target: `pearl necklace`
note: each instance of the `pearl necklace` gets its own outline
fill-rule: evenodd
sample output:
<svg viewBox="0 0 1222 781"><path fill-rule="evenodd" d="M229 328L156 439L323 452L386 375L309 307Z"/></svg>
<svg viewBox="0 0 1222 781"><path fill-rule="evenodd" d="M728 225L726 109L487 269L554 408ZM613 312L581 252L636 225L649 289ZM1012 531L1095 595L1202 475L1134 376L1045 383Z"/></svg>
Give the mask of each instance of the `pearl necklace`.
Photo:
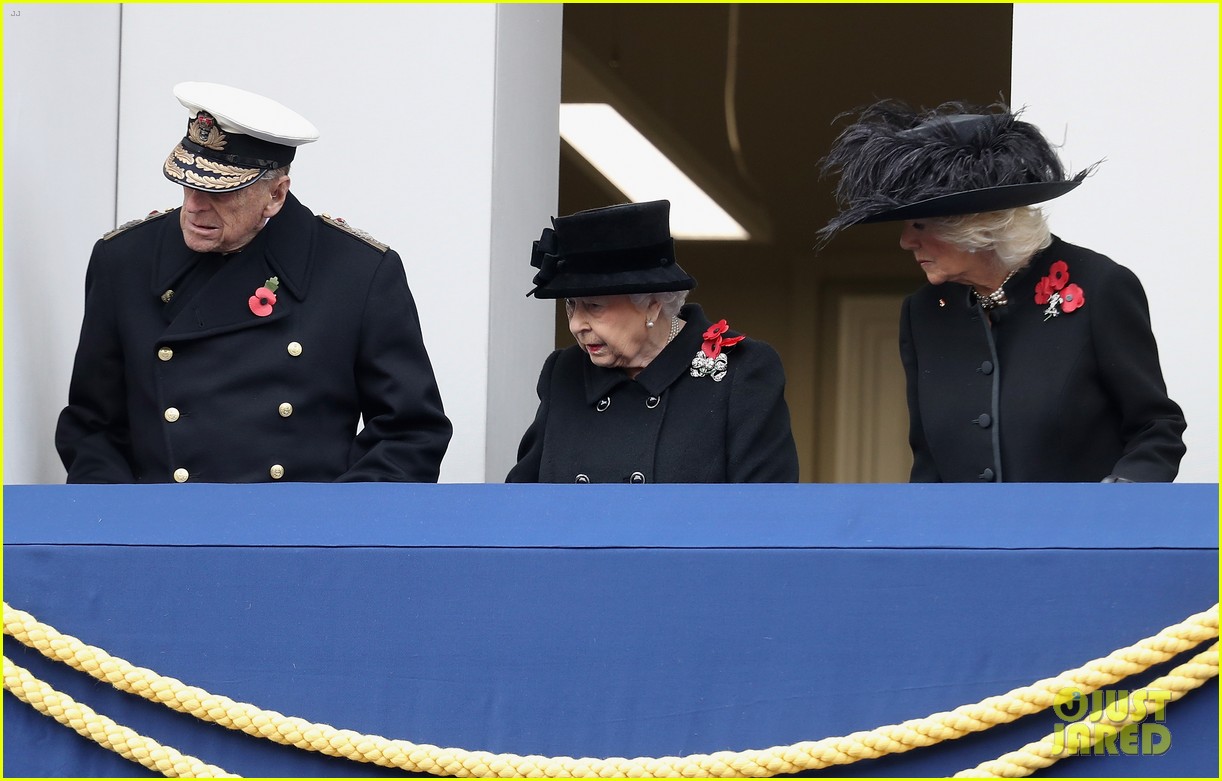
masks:
<svg viewBox="0 0 1222 781"><path fill-rule="evenodd" d="M983 310L989 310L999 306L1005 306L1008 302L1004 289L1005 284L1017 273L1018 269L1012 269L999 286L990 294L983 296L972 287L972 293Z"/></svg>
<svg viewBox="0 0 1222 781"><path fill-rule="evenodd" d="M681 320L676 316L671 317L671 326L669 336L667 342L668 344L676 338L681 329Z"/></svg>

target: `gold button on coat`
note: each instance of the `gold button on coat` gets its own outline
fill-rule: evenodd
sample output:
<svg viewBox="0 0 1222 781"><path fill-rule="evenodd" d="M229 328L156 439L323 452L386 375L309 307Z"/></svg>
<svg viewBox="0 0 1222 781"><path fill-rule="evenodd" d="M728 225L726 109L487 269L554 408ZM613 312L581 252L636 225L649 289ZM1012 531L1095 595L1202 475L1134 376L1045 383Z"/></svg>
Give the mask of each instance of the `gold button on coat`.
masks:
<svg viewBox="0 0 1222 781"><path fill-rule="evenodd" d="M278 480L282 478L284 474L284 469L282 465L274 464L269 470L270 475L273 479Z"/></svg>
<svg viewBox="0 0 1222 781"><path fill-rule="evenodd" d="M174 480L179 483L187 482L189 475L187 470L183 468L179 468L174 471L173 476Z"/></svg>
<svg viewBox="0 0 1222 781"><path fill-rule="evenodd" d="M162 361L169 361L173 356L173 350L168 347L162 347L157 351L158 358Z"/></svg>
<svg viewBox="0 0 1222 781"><path fill-rule="evenodd" d="M180 416L178 408L170 407L165 410L164 415L165 420L172 423L178 420Z"/></svg>
<svg viewBox="0 0 1222 781"><path fill-rule="evenodd" d="M291 403L285 402L280 404L278 409L281 416L286 418L292 415L293 409Z"/></svg>
<svg viewBox="0 0 1222 781"><path fill-rule="evenodd" d="M287 351L290 356L296 357L301 355L302 351L302 345L298 342L294 341L287 344Z"/></svg>

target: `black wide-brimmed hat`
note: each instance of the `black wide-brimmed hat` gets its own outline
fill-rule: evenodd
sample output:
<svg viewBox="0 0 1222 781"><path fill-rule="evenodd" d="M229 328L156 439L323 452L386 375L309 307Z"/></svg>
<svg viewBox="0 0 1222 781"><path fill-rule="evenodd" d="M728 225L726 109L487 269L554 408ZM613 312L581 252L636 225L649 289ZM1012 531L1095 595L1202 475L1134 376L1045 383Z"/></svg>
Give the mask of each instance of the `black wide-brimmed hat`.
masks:
<svg viewBox="0 0 1222 781"><path fill-rule="evenodd" d="M823 173L840 175L834 194L842 211L818 232L824 242L838 231L853 224L939 217L998 211L1048 201L1075 189L1095 167L1091 166L1072 177L1067 176L1054 150L1038 129L1003 104L980 108L950 102L930 111L919 112L897 101L882 101L864 109L856 121L841 133L822 165Z"/></svg>
<svg viewBox="0 0 1222 781"><path fill-rule="evenodd" d="M293 160L298 146L317 140L319 134L315 126L299 114L271 99L230 86L201 82L183 82L175 86L174 95L189 112L186 134L165 160L162 171L171 182L202 191L218 193L242 189L259 180L265 172L286 166Z"/></svg>
<svg viewBox="0 0 1222 781"><path fill-rule="evenodd" d="M578 212L569 216L553 218L553 228L547 228L533 245L531 265L539 269L533 280L536 287L526 294L542 298L559 298L691 290L697 282L676 263L674 245L669 226L670 201L662 200L619 205Z"/></svg>

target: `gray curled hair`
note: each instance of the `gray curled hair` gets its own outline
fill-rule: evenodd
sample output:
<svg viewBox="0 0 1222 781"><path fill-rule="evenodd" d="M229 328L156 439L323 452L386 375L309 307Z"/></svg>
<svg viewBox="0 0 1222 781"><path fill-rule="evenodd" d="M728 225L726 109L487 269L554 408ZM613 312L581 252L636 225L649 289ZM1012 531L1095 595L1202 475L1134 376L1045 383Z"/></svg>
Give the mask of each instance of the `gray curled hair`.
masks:
<svg viewBox="0 0 1222 781"><path fill-rule="evenodd" d="M1051 233L1042 210L1034 205L999 211L915 220L926 224L937 238L959 249L972 252L992 251L1009 271L1022 267L1037 253L1051 244Z"/></svg>
<svg viewBox="0 0 1222 781"><path fill-rule="evenodd" d="M629 294L630 299L634 306L643 311L647 308L651 300L659 302L660 308L659 320L668 320L676 316L685 303L689 290L647 293L637 293Z"/></svg>
<svg viewBox="0 0 1222 781"><path fill-rule="evenodd" d="M258 179L266 182L273 182L288 175L292 164L287 164L281 167L265 170Z"/></svg>

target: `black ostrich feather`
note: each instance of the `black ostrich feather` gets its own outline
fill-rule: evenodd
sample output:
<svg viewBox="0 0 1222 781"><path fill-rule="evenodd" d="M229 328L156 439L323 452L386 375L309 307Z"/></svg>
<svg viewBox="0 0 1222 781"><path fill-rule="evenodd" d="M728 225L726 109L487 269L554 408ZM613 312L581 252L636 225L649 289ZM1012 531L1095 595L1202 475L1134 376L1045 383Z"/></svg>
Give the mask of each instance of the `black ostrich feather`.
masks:
<svg viewBox="0 0 1222 781"><path fill-rule="evenodd" d="M886 100L862 109L858 118L840 134L821 166L821 174L840 177L833 193L842 211L818 232L823 242L843 228L892 209L939 196L1009 185L1065 181L1066 174L1055 152L1036 127L1019 119L1019 114L1000 102L983 108L952 101L929 111L916 111L902 102Z"/></svg>

